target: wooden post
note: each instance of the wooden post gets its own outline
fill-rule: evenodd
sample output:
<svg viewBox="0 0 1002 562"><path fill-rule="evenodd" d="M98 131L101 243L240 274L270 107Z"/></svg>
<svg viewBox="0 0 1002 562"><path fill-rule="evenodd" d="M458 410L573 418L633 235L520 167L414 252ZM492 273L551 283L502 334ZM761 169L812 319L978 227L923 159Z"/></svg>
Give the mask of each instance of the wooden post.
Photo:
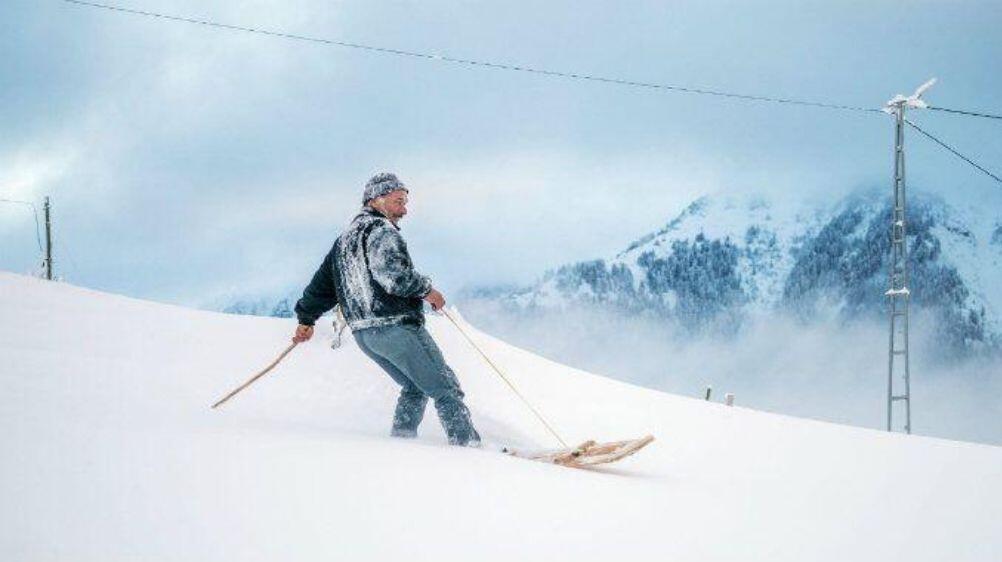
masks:
<svg viewBox="0 0 1002 562"><path fill-rule="evenodd" d="M49 197L45 197L44 204L45 226L46 243L45 254L45 274L47 280L52 280L53 276L52 253L51 224L50 201Z"/></svg>

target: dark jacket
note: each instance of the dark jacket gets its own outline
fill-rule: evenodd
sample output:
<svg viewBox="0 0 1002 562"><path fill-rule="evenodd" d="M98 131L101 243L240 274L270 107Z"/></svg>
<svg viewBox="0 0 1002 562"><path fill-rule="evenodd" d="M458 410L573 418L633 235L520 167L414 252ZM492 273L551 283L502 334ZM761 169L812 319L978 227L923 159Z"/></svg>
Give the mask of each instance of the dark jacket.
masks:
<svg viewBox="0 0 1002 562"><path fill-rule="evenodd" d="M340 303L348 325L353 330L403 323L422 325L424 321L422 298L432 289L430 280L415 271L405 243L396 226L379 212L366 206L352 221L345 231L340 235L296 306L296 313L301 324L311 325L323 313Z"/></svg>
<svg viewBox="0 0 1002 562"><path fill-rule="evenodd" d="M340 303L339 292L337 285L338 279L334 257L336 245L328 253L322 263L313 276L311 281L304 291L302 296L296 304L294 310L300 324L304 325L313 326L318 318Z"/></svg>

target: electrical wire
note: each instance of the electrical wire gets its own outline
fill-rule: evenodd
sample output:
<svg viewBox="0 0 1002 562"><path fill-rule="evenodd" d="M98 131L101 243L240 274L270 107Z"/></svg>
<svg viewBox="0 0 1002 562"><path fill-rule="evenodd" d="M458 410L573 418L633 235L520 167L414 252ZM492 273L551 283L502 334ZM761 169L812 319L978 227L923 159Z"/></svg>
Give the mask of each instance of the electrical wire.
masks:
<svg viewBox="0 0 1002 562"><path fill-rule="evenodd" d="M0 202L22 204L31 207L35 225L36 240L39 252L43 252L40 235L40 230L37 207L32 203L28 201L14 200L10 199L0 198Z"/></svg>
<svg viewBox="0 0 1002 562"><path fill-rule="evenodd" d="M685 86L652 83L536 68L525 66L458 58L447 56L313 37L271 30L246 27L209 20L191 18L81 0L62 0L67 3L87 7L216 28L257 34L288 39L363 50L401 56L509 71L523 72L570 79L605 83L626 86L711 96L750 101L765 102L869 113L883 113L882 109L773 96L753 95ZM966 162L1000 183L1002 179L906 119L910 126ZM933 106L926 109L974 117L1002 120L1002 116L978 112ZM37 214L36 210L36 235L37 231Z"/></svg>
<svg viewBox="0 0 1002 562"><path fill-rule="evenodd" d="M926 109L951 113L969 116L993 119L1002 120L1002 115L998 115L962 110L932 106L928 106Z"/></svg>
<svg viewBox="0 0 1002 562"><path fill-rule="evenodd" d="M67 262L70 266L77 278L81 278L81 274L79 266L73 257L73 254L67 244L67 236L60 239L59 246L62 250Z"/></svg>
<svg viewBox="0 0 1002 562"><path fill-rule="evenodd" d="M320 38L264 29L246 27L207 20L178 16L80 0L63 0L64 2L81 6L155 18L282 38L389 54L500 70L530 73L576 80L598 82L633 87L669 91L750 101L778 103L838 110L874 113L881 113L882 109L773 96L746 94L686 86L670 85L535 68L526 66L458 58L447 56Z"/></svg>
<svg viewBox="0 0 1002 562"><path fill-rule="evenodd" d="M1002 178L989 171L947 144L921 128L917 125L906 118L904 121L910 126L939 145L993 179L1002 185Z"/></svg>

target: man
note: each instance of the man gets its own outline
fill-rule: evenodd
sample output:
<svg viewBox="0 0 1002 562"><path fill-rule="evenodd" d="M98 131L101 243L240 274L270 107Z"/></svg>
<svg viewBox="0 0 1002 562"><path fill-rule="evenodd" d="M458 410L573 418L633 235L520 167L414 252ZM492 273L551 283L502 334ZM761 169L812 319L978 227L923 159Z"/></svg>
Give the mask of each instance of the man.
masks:
<svg viewBox="0 0 1002 562"><path fill-rule="evenodd" d="M299 323L292 341L303 342L312 338L314 323L322 314L339 305L360 349L402 387L393 419L392 436L410 438L415 437L429 397L433 399L438 414L451 444L466 446L480 446L480 437L472 423L469 411L463 401L464 396L454 372L446 365L439 349L424 326L423 301L427 301L435 311L446 305L443 295L433 288L430 280L416 272L397 223L407 214L408 188L392 173L381 173L372 177L364 187L363 208L338 238L295 307Z"/></svg>

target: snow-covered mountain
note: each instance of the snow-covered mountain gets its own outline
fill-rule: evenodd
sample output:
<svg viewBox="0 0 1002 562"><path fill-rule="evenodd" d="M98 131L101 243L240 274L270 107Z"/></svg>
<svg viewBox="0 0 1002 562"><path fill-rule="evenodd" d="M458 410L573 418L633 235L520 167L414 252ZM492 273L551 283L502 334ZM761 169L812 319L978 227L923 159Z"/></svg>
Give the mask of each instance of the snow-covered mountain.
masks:
<svg viewBox="0 0 1002 562"><path fill-rule="evenodd" d="M430 410L417 441L386 438L398 388L349 339L339 351L329 349L330 326L322 322L315 339L298 347L275 370L216 411L208 405L266 364L288 343L293 321L188 310L0 272L0 423L5 431L0 462L0 560L380 560L561 560L938 561L994 561L1002 558L1002 448L862 429L777 415L654 391L595 376L533 355L468 327L472 336L567 440L614 439L653 433L659 440L639 454L608 469L585 471L517 459L488 451L449 448ZM463 385L476 423L487 440L539 447L552 446L548 434L444 318L431 316L428 325Z"/></svg>
<svg viewBox="0 0 1002 562"><path fill-rule="evenodd" d="M291 296L276 298L258 297L234 298L206 308L214 309L231 314L255 316L264 316L280 318L290 318L294 316L294 307L299 295Z"/></svg>
<svg viewBox="0 0 1002 562"><path fill-rule="evenodd" d="M689 328L735 330L749 314L792 313L806 319L836 316L845 320L880 317L885 313L889 246L890 202L879 193L855 194L830 207L776 205L761 197L706 196L697 200L659 230L642 237L614 256L565 265L545 274L537 284L519 290L495 291L489 296L522 311L548 311L574 306L611 306L619 310L661 317ZM952 350L991 347L999 342L999 312L1002 301L1002 223L990 209L960 211L940 199L919 193L909 199L908 234L911 270L910 288L914 307L934 315L940 342Z"/></svg>

